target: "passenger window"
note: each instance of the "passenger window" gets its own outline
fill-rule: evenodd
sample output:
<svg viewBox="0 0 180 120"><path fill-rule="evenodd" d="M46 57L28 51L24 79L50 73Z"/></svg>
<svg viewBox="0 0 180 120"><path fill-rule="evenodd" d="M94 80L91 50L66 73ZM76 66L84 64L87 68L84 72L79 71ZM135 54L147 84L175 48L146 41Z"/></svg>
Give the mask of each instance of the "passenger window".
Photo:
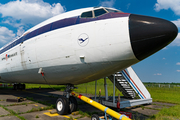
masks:
<svg viewBox="0 0 180 120"><path fill-rule="evenodd" d="M92 18L93 16L92 11L88 11L90 12L85 12L81 14L81 18Z"/></svg>
<svg viewBox="0 0 180 120"><path fill-rule="evenodd" d="M94 11L95 15L95 17L105 14L107 12L103 9L99 9Z"/></svg>

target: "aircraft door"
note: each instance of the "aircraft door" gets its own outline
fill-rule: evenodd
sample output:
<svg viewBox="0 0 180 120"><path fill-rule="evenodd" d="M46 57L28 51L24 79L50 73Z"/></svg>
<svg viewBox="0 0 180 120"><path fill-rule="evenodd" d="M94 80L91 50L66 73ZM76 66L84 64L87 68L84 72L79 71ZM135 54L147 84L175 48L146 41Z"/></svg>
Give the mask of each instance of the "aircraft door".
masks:
<svg viewBox="0 0 180 120"><path fill-rule="evenodd" d="M23 69L27 69L26 65L25 54L25 48L24 50L25 46L23 43L23 41L20 45L20 53L21 61L21 65Z"/></svg>

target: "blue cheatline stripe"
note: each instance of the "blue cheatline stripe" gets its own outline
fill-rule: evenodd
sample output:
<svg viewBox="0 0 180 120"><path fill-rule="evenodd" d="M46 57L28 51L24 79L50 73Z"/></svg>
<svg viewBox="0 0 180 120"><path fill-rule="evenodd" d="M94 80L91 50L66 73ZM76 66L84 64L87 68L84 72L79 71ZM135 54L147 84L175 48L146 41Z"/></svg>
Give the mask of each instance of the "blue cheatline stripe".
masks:
<svg viewBox="0 0 180 120"><path fill-rule="evenodd" d="M133 87L143 100L144 98L141 94L137 89L133 83L132 83L130 79L126 74L126 72L125 74L123 70L122 72L125 77L127 81L128 79L128 81Z"/></svg>
<svg viewBox="0 0 180 120"><path fill-rule="evenodd" d="M31 32L26 35L23 36L15 41L11 43L7 46L1 50L0 49L0 54L1 54L14 47L19 44L24 42L25 41L29 40L31 38L35 37L44 33L45 33L58 29L66 27L75 25L83 23L95 21L100 20L112 18L121 17L126 17L130 15L131 14L123 13L109 13L105 14L100 16L101 17L93 18L79 18L79 16L70 18L67 18L57 21L54 22L41 27L42 28L39 28Z"/></svg>

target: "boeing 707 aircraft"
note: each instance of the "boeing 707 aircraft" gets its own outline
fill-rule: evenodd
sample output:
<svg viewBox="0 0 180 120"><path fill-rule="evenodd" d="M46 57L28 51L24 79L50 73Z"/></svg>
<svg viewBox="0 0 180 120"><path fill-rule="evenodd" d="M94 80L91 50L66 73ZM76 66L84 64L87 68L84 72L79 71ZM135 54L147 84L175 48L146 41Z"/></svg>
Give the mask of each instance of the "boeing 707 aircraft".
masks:
<svg viewBox="0 0 180 120"><path fill-rule="evenodd" d="M173 23L163 19L146 16L127 13L111 8L101 7L90 7L76 10L64 13L51 18L39 24L25 32L22 36L6 45L0 49L0 82L9 83L25 83L44 84L67 85L66 92L68 96L58 99L56 104L58 114L66 114L68 111L68 106L74 102L74 98L70 97L70 89L73 89L75 85L84 83L94 81L100 78L105 77L139 62L163 48L173 41L176 38L178 31L177 27ZM14 89L25 88L25 84L14 84ZM73 112L76 107L74 107L69 109Z"/></svg>

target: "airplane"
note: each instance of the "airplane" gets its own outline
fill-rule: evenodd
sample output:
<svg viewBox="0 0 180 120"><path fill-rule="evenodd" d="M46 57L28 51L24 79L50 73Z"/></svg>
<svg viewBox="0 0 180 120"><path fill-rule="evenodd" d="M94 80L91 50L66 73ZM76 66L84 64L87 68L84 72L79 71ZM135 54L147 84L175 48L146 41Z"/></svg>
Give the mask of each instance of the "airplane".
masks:
<svg viewBox="0 0 180 120"><path fill-rule="evenodd" d="M125 13L117 9L104 7L90 7L75 10L64 13L51 18L39 24L28 30L20 37L9 43L0 49L0 82L9 83L20 83L18 84L14 84L14 89L25 89L25 84L19 84L24 83L66 85L65 96L57 99L56 106L57 113L62 114L67 114L68 110L73 111L77 108L77 101L70 94L71 90L73 90L75 85L90 82L105 77L139 62L160 50L172 42L176 37L178 33L178 29L172 22L162 19L148 16Z"/></svg>

